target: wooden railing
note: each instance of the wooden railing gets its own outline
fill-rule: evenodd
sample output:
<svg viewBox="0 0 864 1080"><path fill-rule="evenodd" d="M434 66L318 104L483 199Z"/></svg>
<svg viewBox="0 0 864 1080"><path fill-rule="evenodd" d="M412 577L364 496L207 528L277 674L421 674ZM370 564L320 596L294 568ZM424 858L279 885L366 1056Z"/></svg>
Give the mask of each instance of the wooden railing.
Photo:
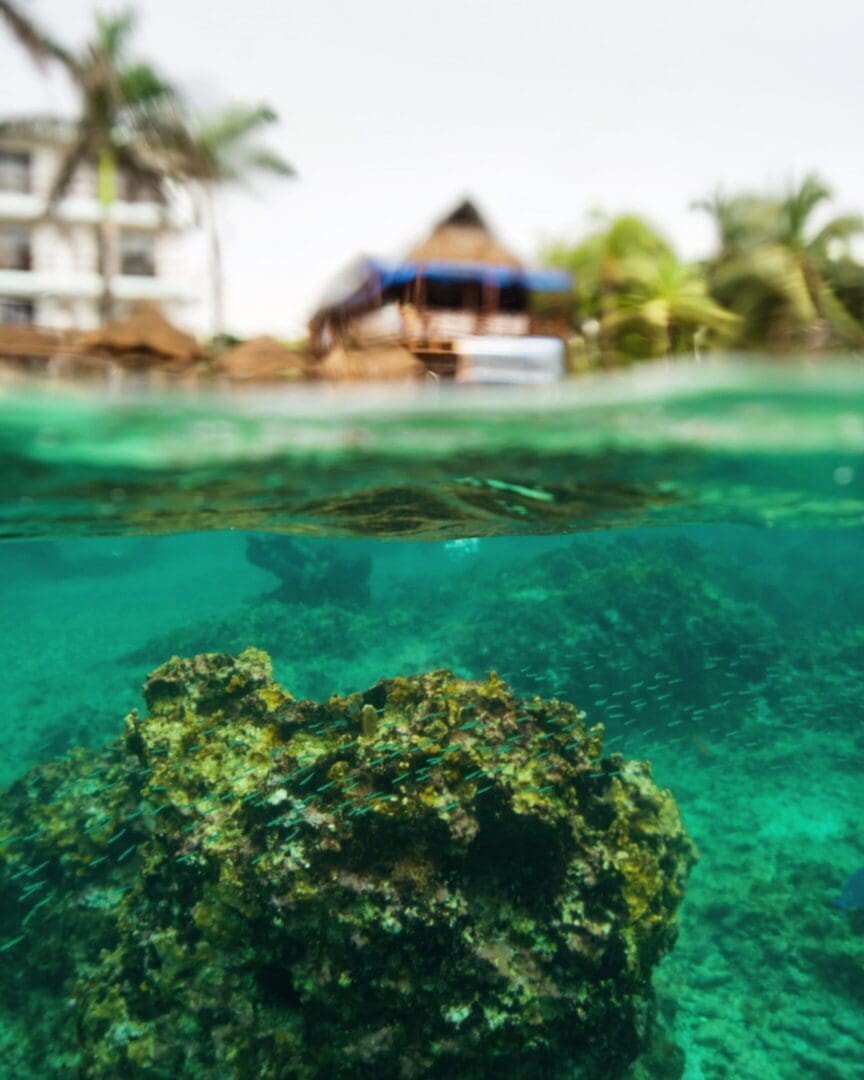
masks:
<svg viewBox="0 0 864 1080"><path fill-rule="evenodd" d="M397 341L410 347L434 351L449 351L454 341L460 338L474 336L499 336L512 337L545 336L565 337L568 332L567 318L545 314L498 312L485 313L472 311L419 309L409 304L398 305L393 304L361 316L350 323L350 331L360 342L369 344Z"/></svg>

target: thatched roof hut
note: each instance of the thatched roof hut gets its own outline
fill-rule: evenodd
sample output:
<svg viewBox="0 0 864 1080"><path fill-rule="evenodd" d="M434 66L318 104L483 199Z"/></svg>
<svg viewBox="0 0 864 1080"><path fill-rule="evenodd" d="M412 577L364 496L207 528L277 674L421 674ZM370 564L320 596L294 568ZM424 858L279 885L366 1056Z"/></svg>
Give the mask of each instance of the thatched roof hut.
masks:
<svg viewBox="0 0 864 1080"><path fill-rule="evenodd" d="M212 369L215 373L233 381L249 382L260 381L283 381L303 378L306 374L306 369L309 358L302 352L288 348L272 337L260 336L225 351L214 360Z"/></svg>
<svg viewBox="0 0 864 1080"><path fill-rule="evenodd" d="M442 377L454 374L473 337L502 338L537 336L562 337L569 325L570 275L559 270L530 268L498 241L472 201L465 200L436 224L429 235L398 260L362 257L332 286L309 322L309 340L314 354L326 357L336 346L351 350L356 344L366 349L358 365L363 367L386 346L397 346L419 358L427 368ZM556 314L546 297L558 297L560 311ZM335 366L341 370L346 364L341 358Z"/></svg>
<svg viewBox="0 0 864 1080"><path fill-rule="evenodd" d="M348 348L338 344L325 358L309 370L312 377L334 381L356 381L414 379L425 376L425 366L407 349L397 346L388 346L377 349Z"/></svg>
<svg viewBox="0 0 864 1080"><path fill-rule="evenodd" d="M30 325L0 324L0 356L7 356L15 358L48 357L75 351L78 341L78 336L74 331L46 328Z"/></svg>
<svg viewBox="0 0 864 1080"><path fill-rule="evenodd" d="M85 336L81 345L88 351L98 353L108 353L121 363L144 364L155 359L187 363L201 359L201 350L193 337L172 325L154 304L141 302L134 306L130 313Z"/></svg>
<svg viewBox="0 0 864 1080"><path fill-rule="evenodd" d="M501 245L492 233L488 225L472 201L465 200L437 224L426 239L411 249L407 259L414 263L442 262L522 268L523 262Z"/></svg>

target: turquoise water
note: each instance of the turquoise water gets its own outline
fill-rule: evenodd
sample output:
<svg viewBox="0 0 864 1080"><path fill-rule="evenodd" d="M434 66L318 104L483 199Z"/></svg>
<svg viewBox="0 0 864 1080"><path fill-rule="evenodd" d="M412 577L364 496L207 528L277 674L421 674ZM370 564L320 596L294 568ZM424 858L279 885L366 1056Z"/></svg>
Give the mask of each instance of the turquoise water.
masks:
<svg viewBox="0 0 864 1080"><path fill-rule="evenodd" d="M306 398L131 398L17 387L0 396L0 600L2 612L4 842L0 850L0 1074L7 1076L545 1076L735 1078L864 1076L864 897L835 905L864 859L861 674L864 657L864 374L856 366L718 366L645 369L543 395L329 395ZM476 701L438 742L406 781L387 774L364 808L351 788L331 822L328 786L345 783L340 769L278 777L249 792L244 773L264 764L244 725L284 710L310 741L342 726L372 746L407 712L394 690L349 698L384 680L443 669L483 685L494 670L530 713L532 700L572 703L604 731L598 802L581 793L565 829L588 852L587 823L601 805L612 815L590 833L616 867L606 893L584 873L558 881L559 834L507 832L507 843L457 856L461 829L491 835L512 809L523 825L567 778L557 733L537 727L520 770L555 748L529 786L507 769L521 752L517 725L506 740ZM171 671L140 691L149 674L172 657L240 653L251 645L272 657L274 679L296 699L333 703L321 714L221 686L216 721L186 668L182 722L203 735L152 749ZM574 984L565 968L560 894L570 895L571 937L607 913L626 944L629 919L664 928L639 980L627 982L628 960L583 954ZM643 807L628 761L650 761L657 788L670 792L700 859L670 841L644 903L618 897L635 837L674 833L671 811ZM495 941L475 951L495 979L473 988L444 932L470 922L472 942L489 929L488 904L499 912ZM436 877L438 833L396 808L409 786L449 830L447 870ZM422 791L445 790L448 749L482 764L491 779L477 790L465 765L448 804ZM377 855L362 828L400 829L400 859L357 884ZM269 821L303 782L302 798L293 828ZM577 1032L584 1009L610 1034L600 1048ZM315 971L286 942L300 922ZM322 846L333 893L313 896ZM377 926L400 978L377 968ZM434 950L421 997L411 980ZM352 968L336 928L351 924ZM291 847L315 827L314 855ZM389 926L394 892L403 898L399 926ZM435 881L437 922L422 905ZM673 864L688 881L678 905ZM556 901L536 897L554 881Z"/></svg>

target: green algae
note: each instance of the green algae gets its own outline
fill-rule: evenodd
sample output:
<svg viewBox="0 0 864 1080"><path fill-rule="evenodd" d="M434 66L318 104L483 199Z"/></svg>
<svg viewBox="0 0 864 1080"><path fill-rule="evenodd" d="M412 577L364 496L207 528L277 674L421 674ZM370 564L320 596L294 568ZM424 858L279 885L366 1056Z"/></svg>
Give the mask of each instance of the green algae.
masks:
<svg viewBox="0 0 864 1080"><path fill-rule="evenodd" d="M696 854L670 795L654 785L648 764L602 753L602 732L566 701L518 698L496 674L472 683L445 670L382 682L366 691L317 702L296 700L273 681L267 654L249 648L236 657L216 653L167 662L145 684L146 715L130 712L120 740L102 752L80 751L34 770L9 790L3 807L0 873L6 964L29 964L34 1009L46 984L60 987L75 1004L75 1037L69 1056L87 1077L208 1075L234 1077L441 1076L621 1076L641 1053L655 1053L651 971L674 942L685 879ZM23 934L11 901L31 874L43 877L52 894L29 907Z"/></svg>

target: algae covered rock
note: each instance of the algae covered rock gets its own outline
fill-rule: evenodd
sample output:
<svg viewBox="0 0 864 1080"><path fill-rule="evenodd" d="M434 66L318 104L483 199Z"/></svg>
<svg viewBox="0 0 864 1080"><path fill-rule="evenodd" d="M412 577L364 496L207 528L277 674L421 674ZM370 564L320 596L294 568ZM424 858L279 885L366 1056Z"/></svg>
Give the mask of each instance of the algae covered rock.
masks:
<svg viewBox="0 0 864 1080"><path fill-rule="evenodd" d="M23 930L4 915L5 963L52 963L51 977L74 1003L77 1064L83 1077L358 1077L616 1077L651 1043L653 1022L652 968L672 944L686 876L695 856L671 796L654 786L648 764L602 755L602 727L589 728L570 703L516 697L496 675L471 683L444 671L383 681L365 692L318 702L295 700L272 681L267 655L249 648L239 656L211 655L172 660L152 673L145 687L148 715L129 714L121 741L100 754L83 753L33 772L7 794L0 881L4 910L30 911ZM18 901L18 893L42 880L52 892L40 910Z"/></svg>

